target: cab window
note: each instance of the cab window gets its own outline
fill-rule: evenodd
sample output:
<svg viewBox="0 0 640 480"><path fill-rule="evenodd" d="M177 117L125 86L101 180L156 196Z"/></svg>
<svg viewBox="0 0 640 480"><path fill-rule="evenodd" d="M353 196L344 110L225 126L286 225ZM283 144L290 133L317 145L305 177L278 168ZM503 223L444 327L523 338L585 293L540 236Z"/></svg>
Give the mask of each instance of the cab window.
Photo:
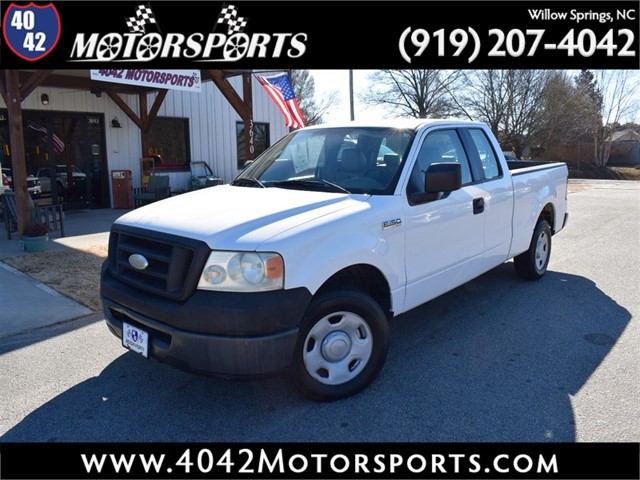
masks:
<svg viewBox="0 0 640 480"><path fill-rule="evenodd" d="M466 185L473 182L473 178L467 156L457 132L455 129L446 129L429 133L422 144L418 153L418 157L411 174L409 184L409 193L414 193L424 190L424 176L426 171L431 164L447 162L455 162L461 165L462 184Z"/></svg>
<svg viewBox="0 0 640 480"><path fill-rule="evenodd" d="M484 174L485 179L489 180L500 177L501 175L500 167L494 151L484 131L477 129L469 129L469 133L478 152Z"/></svg>

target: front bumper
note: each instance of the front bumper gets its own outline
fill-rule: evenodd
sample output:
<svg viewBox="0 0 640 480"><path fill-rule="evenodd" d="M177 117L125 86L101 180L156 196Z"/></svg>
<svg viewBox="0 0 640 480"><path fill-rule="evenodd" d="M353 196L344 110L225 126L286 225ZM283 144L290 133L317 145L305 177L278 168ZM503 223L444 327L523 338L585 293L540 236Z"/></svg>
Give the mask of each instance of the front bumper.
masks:
<svg viewBox="0 0 640 480"><path fill-rule="evenodd" d="M112 333L122 339L123 321L148 332L149 338L149 356L184 370L213 375L229 377L249 377L260 376L284 370L289 367L297 340L300 322L312 295L305 289L287 290L247 294L220 292L197 291L184 303L142 292L113 278L107 269L103 269L102 276L101 293L106 323Z"/></svg>

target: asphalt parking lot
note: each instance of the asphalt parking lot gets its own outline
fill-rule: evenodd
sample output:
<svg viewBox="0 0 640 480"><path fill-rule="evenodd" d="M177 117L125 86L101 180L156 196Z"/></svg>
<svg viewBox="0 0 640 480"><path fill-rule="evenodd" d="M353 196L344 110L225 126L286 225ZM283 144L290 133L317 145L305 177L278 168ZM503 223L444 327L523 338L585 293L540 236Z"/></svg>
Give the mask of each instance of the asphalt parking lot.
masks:
<svg viewBox="0 0 640 480"><path fill-rule="evenodd" d="M170 441L203 442L640 442L640 323L640 183L595 182L569 195L570 221L566 229L554 237L549 272L541 281L532 283L518 280L510 262L455 290L396 319L392 324L390 354L381 375L368 389L355 397L331 403L314 403L299 395L285 376L250 382L228 381L189 374L127 352L107 330L101 315L93 315L0 339L0 442L166 442Z"/></svg>

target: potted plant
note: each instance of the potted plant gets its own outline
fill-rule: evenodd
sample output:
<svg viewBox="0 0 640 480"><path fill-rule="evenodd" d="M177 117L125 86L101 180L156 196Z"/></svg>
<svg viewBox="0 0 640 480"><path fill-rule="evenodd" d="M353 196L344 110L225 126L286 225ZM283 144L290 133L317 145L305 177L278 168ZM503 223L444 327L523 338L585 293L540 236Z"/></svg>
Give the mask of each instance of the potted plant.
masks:
<svg viewBox="0 0 640 480"><path fill-rule="evenodd" d="M48 224L33 224L26 227L23 233L23 241L24 249L29 252L37 252L46 250L48 239Z"/></svg>

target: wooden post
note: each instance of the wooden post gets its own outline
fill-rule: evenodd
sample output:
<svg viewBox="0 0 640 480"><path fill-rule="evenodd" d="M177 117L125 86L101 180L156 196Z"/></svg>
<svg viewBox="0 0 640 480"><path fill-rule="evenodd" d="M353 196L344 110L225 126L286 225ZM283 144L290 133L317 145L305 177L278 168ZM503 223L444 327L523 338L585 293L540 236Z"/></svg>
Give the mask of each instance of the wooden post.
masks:
<svg viewBox="0 0 640 480"><path fill-rule="evenodd" d="M244 126L244 144L245 150L244 154L245 162L255 159L254 139L253 122L252 93L252 82L250 73L242 73L243 81L243 99L246 107L245 111L249 114L243 118Z"/></svg>
<svg viewBox="0 0 640 480"><path fill-rule="evenodd" d="M142 91L139 95L139 112L141 125L140 129L142 153L142 157L146 157L149 156L148 147L149 149L148 140L148 130L146 127L148 114L147 93Z"/></svg>
<svg viewBox="0 0 640 480"><path fill-rule="evenodd" d="M254 153L251 147L252 136L251 136L253 124L252 113L252 98L251 77L251 73L243 73L243 98L240 97L232 85L226 78L222 70L208 70L212 80L243 121L244 125L244 137L243 137L245 152L245 161L254 159Z"/></svg>
<svg viewBox="0 0 640 480"><path fill-rule="evenodd" d="M11 143L12 173L13 189L15 193L18 218L18 233L21 238L26 228L30 227L30 215L27 196L26 167L24 139L23 124L19 78L19 74L18 70L5 70L7 93L7 104L10 142Z"/></svg>

